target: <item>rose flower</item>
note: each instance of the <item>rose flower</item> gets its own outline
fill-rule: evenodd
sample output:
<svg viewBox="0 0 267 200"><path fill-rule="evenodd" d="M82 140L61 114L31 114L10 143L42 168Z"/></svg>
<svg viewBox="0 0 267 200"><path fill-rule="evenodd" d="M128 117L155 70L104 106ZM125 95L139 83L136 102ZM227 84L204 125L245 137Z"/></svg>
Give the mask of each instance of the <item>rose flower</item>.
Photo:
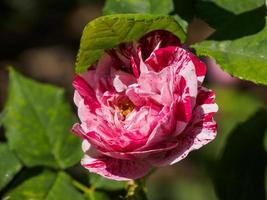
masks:
<svg viewBox="0 0 267 200"><path fill-rule="evenodd" d="M109 179L122 180L136 179L145 176L151 168L171 165L186 157L190 151L198 149L215 138L217 126L213 118L218 109L214 101L214 93L201 85L206 73L205 64L179 42L181 41L169 32L160 30L151 32L135 43L127 44L121 44L117 49L113 49L104 54L99 61L84 73L75 77L72 83L75 89L74 101L78 109L78 115L81 123L73 126L72 131L83 139L82 148L85 154L81 162L83 166L90 171L101 175Z"/></svg>

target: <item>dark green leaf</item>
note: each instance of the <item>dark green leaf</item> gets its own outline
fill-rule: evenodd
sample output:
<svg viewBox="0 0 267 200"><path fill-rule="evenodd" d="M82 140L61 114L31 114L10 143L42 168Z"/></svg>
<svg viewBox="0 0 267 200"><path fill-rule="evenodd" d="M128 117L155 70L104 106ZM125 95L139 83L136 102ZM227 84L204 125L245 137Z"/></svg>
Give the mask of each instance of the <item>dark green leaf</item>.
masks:
<svg viewBox="0 0 267 200"><path fill-rule="evenodd" d="M64 91L59 88L45 84L38 83L32 80L26 78L20 75L13 70L10 70L10 75L9 94L5 109L6 112L4 116L3 122L6 129L6 134L10 148L15 152L21 161L27 166L32 167L30 166L44 165L56 168L66 168L73 165L78 162L81 157L80 144L80 140L71 134L69 130L73 123L75 118L71 112L69 107L64 98Z"/></svg>
<svg viewBox="0 0 267 200"><path fill-rule="evenodd" d="M104 178L102 176L92 173L90 173L90 184L92 188L101 189L111 190L115 190L124 189L125 187L125 182L121 181L115 181Z"/></svg>
<svg viewBox="0 0 267 200"><path fill-rule="evenodd" d="M14 176L22 167L21 163L20 162L14 154L14 153L10 151L8 145L6 144L0 143L0 190L4 187L11 181Z"/></svg>
<svg viewBox="0 0 267 200"><path fill-rule="evenodd" d="M224 24L224 23L216 30L217 31L208 38L211 40L231 40L240 38L246 36L255 34L262 30L265 26L265 22L266 10L265 6L262 6L258 8L241 14L236 16L233 18L228 22Z"/></svg>
<svg viewBox="0 0 267 200"><path fill-rule="evenodd" d="M216 41L205 41L197 44L193 46L197 51L198 55L204 55L214 57L216 61L222 68L224 70L232 75L237 77L241 79L252 81L256 83L267 84L267 25L263 30L258 33L257 34L230 41L224 41L220 42ZM266 19L267 22L267 16Z"/></svg>
<svg viewBox="0 0 267 200"><path fill-rule="evenodd" d="M195 14L195 0L172 0L174 1L175 13L179 15L180 17L188 22L190 22Z"/></svg>
<svg viewBox="0 0 267 200"><path fill-rule="evenodd" d="M216 29L222 29L220 28L229 22L230 22L238 15L256 9L260 7L264 4L264 0L244 0L240 1L234 0L197 0L196 3L195 7L196 7L197 16L203 19L209 24ZM248 24L248 26L253 26L253 24Z"/></svg>
<svg viewBox="0 0 267 200"><path fill-rule="evenodd" d="M4 199L21 200L62 200L82 200L84 199L83 195L74 188L71 183L72 179L68 175L63 172L56 173L49 171L45 171L40 174L23 182L23 183L5 195Z"/></svg>
<svg viewBox="0 0 267 200"><path fill-rule="evenodd" d="M174 8L172 0L146 0L148 1L140 0L106 0L105 5L103 10L104 14L108 14L127 13L142 13L161 14L168 14L173 11Z"/></svg>
<svg viewBox="0 0 267 200"><path fill-rule="evenodd" d="M263 145L263 140L267 125L267 114L265 110L259 110L258 112L245 122L236 127L229 137L224 151L216 169L215 180L215 185L218 196L223 200L249 200L254 199L261 200L265 200L265 193L264 178L266 162L266 156Z"/></svg>
<svg viewBox="0 0 267 200"><path fill-rule="evenodd" d="M90 22L85 28L81 39L79 52L77 57L76 66L76 72L80 73L85 71L92 64L96 62L101 56L104 52L104 50L112 48L117 46L118 44L132 41L137 40L147 33L154 30L161 29L169 31L175 34L181 41L185 41L186 37L184 32L180 25L176 21L176 20L169 16L154 15L144 14L115 14L117 15L104 16L96 19Z"/></svg>

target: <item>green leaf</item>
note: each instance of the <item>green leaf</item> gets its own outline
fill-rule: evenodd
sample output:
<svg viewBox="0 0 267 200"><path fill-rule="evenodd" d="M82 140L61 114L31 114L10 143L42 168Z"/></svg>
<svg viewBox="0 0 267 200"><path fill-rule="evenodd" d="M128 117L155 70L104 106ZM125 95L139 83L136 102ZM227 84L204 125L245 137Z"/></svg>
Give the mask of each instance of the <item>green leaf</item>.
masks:
<svg viewBox="0 0 267 200"><path fill-rule="evenodd" d="M68 175L63 172L56 173L47 170L36 176L25 181L20 185L5 195L4 199L21 200L30 200L28 199L37 200L58 200L62 199L67 200L84 200L83 195L76 190L72 185L72 179Z"/></svg>
<svg viewBox="0 0 267 200"><path fill-rule="evenodd" d="M83 72L99 59L106 49L110 49L116 47L118 44L137 40L147 33L154 30L161 29L169 31L175 34L181 41L185 41L186 36L181 26L177 23L175 19L169 16L154 15L144 14L117 14L113 15L100 17L88 23L83 32L80 44L79 52L77 56L76 67L76 72L79 73Z"/></svg>
<svg viewBox="0 0 267 200"><path fill-rule="evenodd" d="M148 1L140 0L106 0L105 5L103 11L105 15L109 14L126 13L141 13L162 14L168 14L173 11L174 7L173 2L172 0L146 0Z"/></svg>
<svg viewBox="0 0 267 200"><path fill-rule="evenodd" d="M188 22L180 17L179 15L173 15L174 19L179 23L182 28L184 32L187 32L188 26Z"/></svg>
<svg viewBox="0 0 267 200"><path fill-rule="evenodd" d="M215 33L211 35L208 39L213 40L231 40L236 39L250 35L256 34L257 33L262 30L265 26L265 22L266 10L265 6L261 6L261 7L252 10L241 14L236 16L226 23L221 23L221 26L217 29Z"/></svg>
<svg viewBox="0 0 267 200"><path fill-rule="evenodd" d="M0 143L0 190L6 186L12 179L15 175L22 167L21 163L20 162L13 152L11 152L7 144Z"/></svg>
<svg viewBox="0 0 267 200"><path fill-rule="evenodd" d="M64 98L64 91L59 88L45 84L38 83L32 80L26 78L12 70L11 68L9 76L10 80L9 87L9 94L5 109L5 113L3 121L9 146L15 152L18 157L25 165L30 167L43 165L58 168L66 168L77 163L81 157L80 140L69 132L70 128L75 120L75 118L71 112L70 108Z"/></svg>
<svg viewBox="0 0 267 200"><path fill-rule="evenodd" d="M264 177L266 162L266 156L263 145L263 140L266 129L267 114L265 110L260 110L248 120L235 128L235 129L229 137L223 154L216 167L215 182L215 186L218 196L223 200L248 200L252 199L263 200L265 199L265 194Z"/></svg>
<svg viewBox="0 0 267 200"><path fill-rule="evenodd" d="M260 7L264 4L264 0L244 0L240 1L234 0L197 0L195 5L196 9L197 16L201 18L207 22L209 24L216 29L220 29L223 25L228 23L232 21L236 16L249 11L256 9ZM253 26L253 24L248 24L249 26Z"/></svg>
<svg viewBox="0 0 267 200"><path fill-rule="evenodd" d="M109 196L105 193L104 192L92 190L91 192L86 194L86 199L91 200L110 200Z"/></svg>
<svg viewBox="0 0 267 200"><path fill-rule="evenodd" d="M107 179L99 175L92 173L89 174L90 178L89 177L91 187L97 189L113 190L117 190L124 189L125 187L126 182L120 181L115 181Z"/></svg>
<svg viewBox="0 0 267 200"><path fill-rule="evenodd" d="M193 45L196 50L198 55L209 56L214 57L223 70L236 77L254 82L263 84L267 85L267 25L263 30L256 34L238 39L219 42L220 41L206 41ZM265 19L267 20L267 16Z"/></svg>

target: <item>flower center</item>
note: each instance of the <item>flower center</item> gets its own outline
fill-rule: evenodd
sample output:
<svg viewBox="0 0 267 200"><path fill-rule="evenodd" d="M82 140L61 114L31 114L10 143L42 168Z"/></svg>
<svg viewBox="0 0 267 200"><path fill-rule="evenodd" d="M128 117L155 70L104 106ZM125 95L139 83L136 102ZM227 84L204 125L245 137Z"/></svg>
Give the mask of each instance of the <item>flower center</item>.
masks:
<svg viewBox="0 0 267 200"><path fill-rule="evenodd" d="M119 100L118 104L119 112L125 117L131 112L132 112L134 108L134 104L127 98L123 98Z"/></svg>

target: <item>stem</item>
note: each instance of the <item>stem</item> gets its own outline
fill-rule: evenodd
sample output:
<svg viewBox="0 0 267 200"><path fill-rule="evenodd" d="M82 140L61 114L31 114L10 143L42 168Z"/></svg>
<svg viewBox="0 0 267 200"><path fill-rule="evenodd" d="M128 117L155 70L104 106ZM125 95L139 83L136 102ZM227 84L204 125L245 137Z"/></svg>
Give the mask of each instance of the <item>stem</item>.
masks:
<svg viewBox="0 0 267 200"><path fill-rule="evenodd" d="M149 174L148 175L140 179L134 180L129 181L127 187L127 193L125 199L126 200L147 200L147 196L146 195L147 191L146 184L147 180L150 176L155 170L156 169L151 170Z"/></svg>
<svg viewBox="0 0 267 200"><path fill-rule="evenodd" d="M92 193L92 189L90 188L89 188L81 183L75 180L72 180L72 182L73 186L74 186L78 189L87 194L91 194Z"/></svg>

